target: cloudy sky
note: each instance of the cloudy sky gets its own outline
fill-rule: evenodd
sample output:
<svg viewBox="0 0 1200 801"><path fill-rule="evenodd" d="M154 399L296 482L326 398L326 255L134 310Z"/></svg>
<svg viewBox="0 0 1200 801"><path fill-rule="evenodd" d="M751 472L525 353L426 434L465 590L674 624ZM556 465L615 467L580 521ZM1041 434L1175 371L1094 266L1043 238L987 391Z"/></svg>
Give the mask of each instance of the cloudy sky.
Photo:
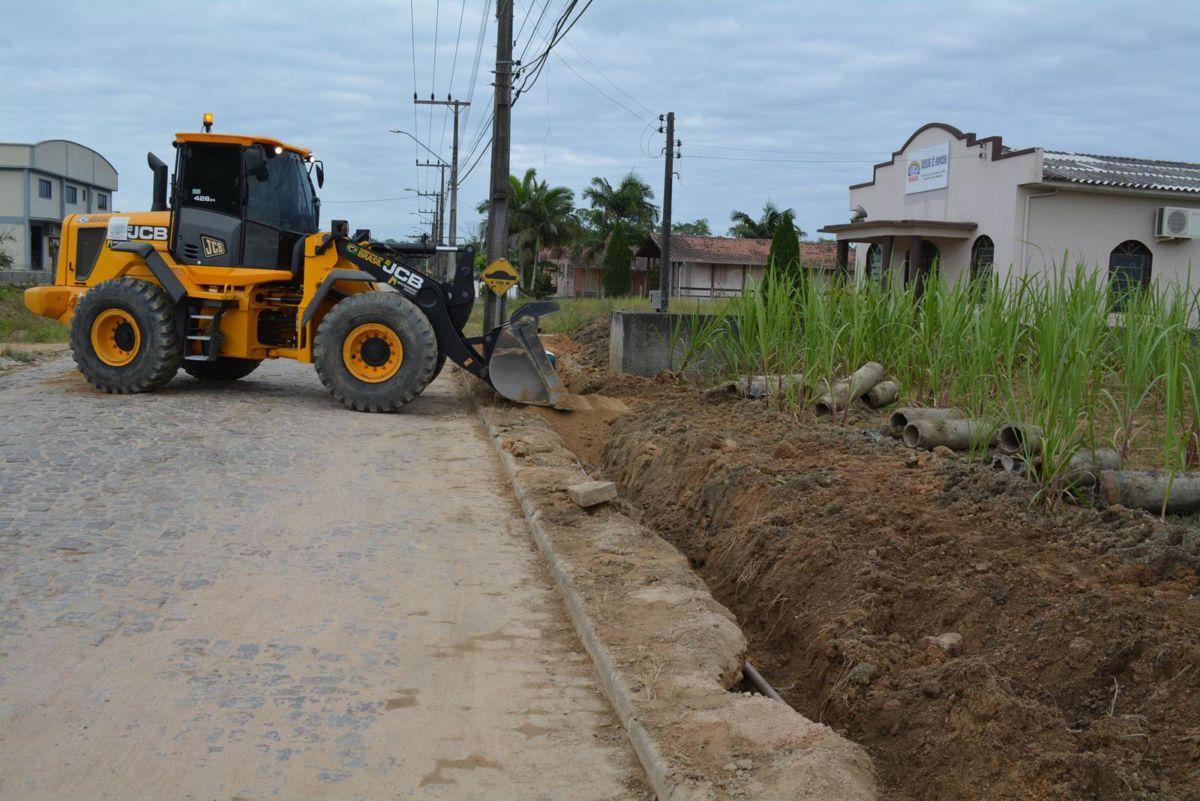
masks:
<svg viewBox="0 0 1200 801"><path fill-rule="evenodd" d="M661 137L655 132L659 112L675 111L683 153L675 196L675 220L708 219L715 233L725 233L731 209L758 210L766 199L795 209L806 232L847 218L847 185L871 178L871 163L888 157L918 126L935 119L983 135L1001 134L1007 144L1199 162L1200 19L1195 2L847 2L825 3L706 0L595 0L514 109L512 172L534 167L541 177L579 192L594 175L614 180L634 169L662 193ZM394 2L124 2L118 7L93 2L0 0L2 18L25 20L0 32L0 141L78 140L106 154L121 174L116 208L133 211L150 205L149 149L170 160L172 132L198 129L202 112L213 111L218 131L271 135L311 147L327 166L322 218L341 217L380 236L408 237L427 226L413 189L430 189L435 171L413 166L425 153L389 128L408 129L448 160L450 131L444 111L412 105L413 92L471 99L463 121L464 171L480 159L462 184L460 232L479 221L474 208L487 192L491 65L495 46L494 0L398 0ZM567 0L516 0L517 53L532 61Z"/></svg>

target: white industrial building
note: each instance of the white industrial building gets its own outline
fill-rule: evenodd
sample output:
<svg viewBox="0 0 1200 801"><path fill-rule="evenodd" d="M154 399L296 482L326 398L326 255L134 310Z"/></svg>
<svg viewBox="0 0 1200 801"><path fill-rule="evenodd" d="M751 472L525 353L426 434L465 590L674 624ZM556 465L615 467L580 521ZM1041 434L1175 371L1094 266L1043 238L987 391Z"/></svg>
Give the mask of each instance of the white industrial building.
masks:
<svg viewBox="0 0 1200 801"><path fill-rule="evenodd" d="M47 283L52 281L63 219L70 214L106 213L112 210L113 194L117 189L117 172L110 162L97 152L80 144L65 140L48 140L34 144L0 143L0 246L12 259L12 270L27 273L32 280L38 280L40 274Z"/></svg>

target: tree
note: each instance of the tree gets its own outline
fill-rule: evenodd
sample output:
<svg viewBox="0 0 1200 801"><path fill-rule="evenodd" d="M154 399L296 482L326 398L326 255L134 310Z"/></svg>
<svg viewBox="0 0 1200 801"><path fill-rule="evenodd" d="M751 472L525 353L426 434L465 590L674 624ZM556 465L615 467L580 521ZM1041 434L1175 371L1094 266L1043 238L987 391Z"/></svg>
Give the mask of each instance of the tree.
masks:
<svg viewBox="0 0 1200 801"><path fill-rule="evenodd" d="M623 225L618 223L612 231L609 237L603 261L603 284L606 296L614 297L628 295L632 287L632 256L630 240Z"/></svg>
<svg viewBox="0 0 1200 801"><path fill-rule="evenodd" d="M3 246L9 243L15 243L16 239L10 229L0 230L0 269L11 269L13 265L13 259L11 255Z"/></svg>
<svg viewBox="0 0 1200 801"><path fill-rule="evenodd" d="M630 231L636 233L646 233L658 222L659 210L652 202L654 196L652 188L633 171L624 176L615 188L606 178L594 177L588 187L580 195L590 203L593 213L588 216L594 227L610 235L619 222Z"/></svg>
<svg viewBox="0 0 1200 801"><path fill-rule="evenodd" d="M672 233L681 235L712 236L712 232L707 218L702 218L692 222L672 223Z"/></svg>
<svg viewBox="0 0 1200 801"><path fill-rule="evenodd" d="M769 253L767 272L792 283L798 283L800 279L802 270L800 248L795 226L781 224L776 226Z"/></svg>
<svg viewBox="0 0 1200 801"><path fill-rule="evenodd" d="M573 193L568 187L550 187L546 181L538 181L535 168L529 168L521 179L510 175L508 220L509 236L517 251L517 262L522 274L522 288L531 293L535 286L544 285L539 279L541 273L539 256L543 247L553 247L569 244L579 228L575 214ZM485 200L477 208L482 213L488 213L489 203Z"/></svg>
<svg viewBox="0 0 1200 801"><path fill-rule="evenodd" d="M805 232L795 226L795 213L793 209L780 209L771 200L767 200L760 215L757 219L744 212L737 210L731 212L730 219L733 224L728 231L731 236L742 238L754 238L765 239L772 238L778 225L785 221L794 228L798 239L802 239L806 236Z"/></svg>

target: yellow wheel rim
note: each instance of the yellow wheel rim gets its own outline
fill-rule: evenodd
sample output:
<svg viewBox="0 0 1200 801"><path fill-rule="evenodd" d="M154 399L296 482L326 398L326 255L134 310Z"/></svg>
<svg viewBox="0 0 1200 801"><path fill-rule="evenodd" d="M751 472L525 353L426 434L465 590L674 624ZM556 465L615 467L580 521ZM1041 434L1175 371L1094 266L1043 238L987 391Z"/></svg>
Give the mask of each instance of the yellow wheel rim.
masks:
<svg viewBox="0 0 1200 801"><path fill-rule="evenodd" d="M343 361L352 376L367 383L379 383L392 378L398 371L403 361L403 347L399 336L388 326L378 323L366 323L353 329L343 343Z"/></svg>
<svg viewBox="0 0 1200 801"><path fill-rule="evenodd" d="M122 367L133 361L139 351L140 343L140 333L137 323L130 313L122 309L112 308L102 311L92 323L90 335L92 347L100 360L107 365L114 367Z"/></svg>

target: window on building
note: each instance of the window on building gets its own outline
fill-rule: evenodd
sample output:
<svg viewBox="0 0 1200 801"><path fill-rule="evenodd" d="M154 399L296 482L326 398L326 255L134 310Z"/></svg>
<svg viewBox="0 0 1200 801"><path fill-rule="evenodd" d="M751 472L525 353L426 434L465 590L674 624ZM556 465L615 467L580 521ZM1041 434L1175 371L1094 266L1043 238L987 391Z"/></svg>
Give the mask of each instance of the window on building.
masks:
<svg viewBox="0 0 1200 801"><path fill-rule="evenodd" d="M81 195L83 202L87 203L88 197L88 189L85 187L81 189Z"/></svg>
<svg viewBox="0 0 1200 801"><path fill-rule="evenodd" d="M72 204L78 203L78 192L76 187L69 185L65 187L65 199L67 203Z"/></svg>
<svg viewBox="0 0 1200 801"><path fill-rule="evenodd" d="M96 198L97 204L97 208L101 210L108 210L108 198L107 194L103 193L97 193Z"/></svg>
<svg viewBox="0 0 1200 801"><path fill-rule="evenodd" d="M866 273L867 279L874 282L883 283L884 275L883 257L881 245L877 243L872 243L868 248L865 261Z"/></svg>
<svg viewBox="0 0 1200 801"><path fill-rule="evenodd" d="M986 235L977 237L972 247L970 269L970 278L973 290L978 298L982 298L991 284L994 266L995 250L993 241Z"/></svg>
<svg viewBox="0 0 1200 801"><path fill-rule="evenodd" d="M1126 240L1111 251L1109 262L1109 285L1113 300L1113 311L1122 311L1130 294L1148 286L1151 278L1152 254L1144 244L1135 240Z"/></svg>
<svg viewBox="0 0 1200 801"><path fill-rule="evenodd" d="M52 186L50 181L46 179L39 179L38 184L39 198L49 199L52 198Z"/></svg>

